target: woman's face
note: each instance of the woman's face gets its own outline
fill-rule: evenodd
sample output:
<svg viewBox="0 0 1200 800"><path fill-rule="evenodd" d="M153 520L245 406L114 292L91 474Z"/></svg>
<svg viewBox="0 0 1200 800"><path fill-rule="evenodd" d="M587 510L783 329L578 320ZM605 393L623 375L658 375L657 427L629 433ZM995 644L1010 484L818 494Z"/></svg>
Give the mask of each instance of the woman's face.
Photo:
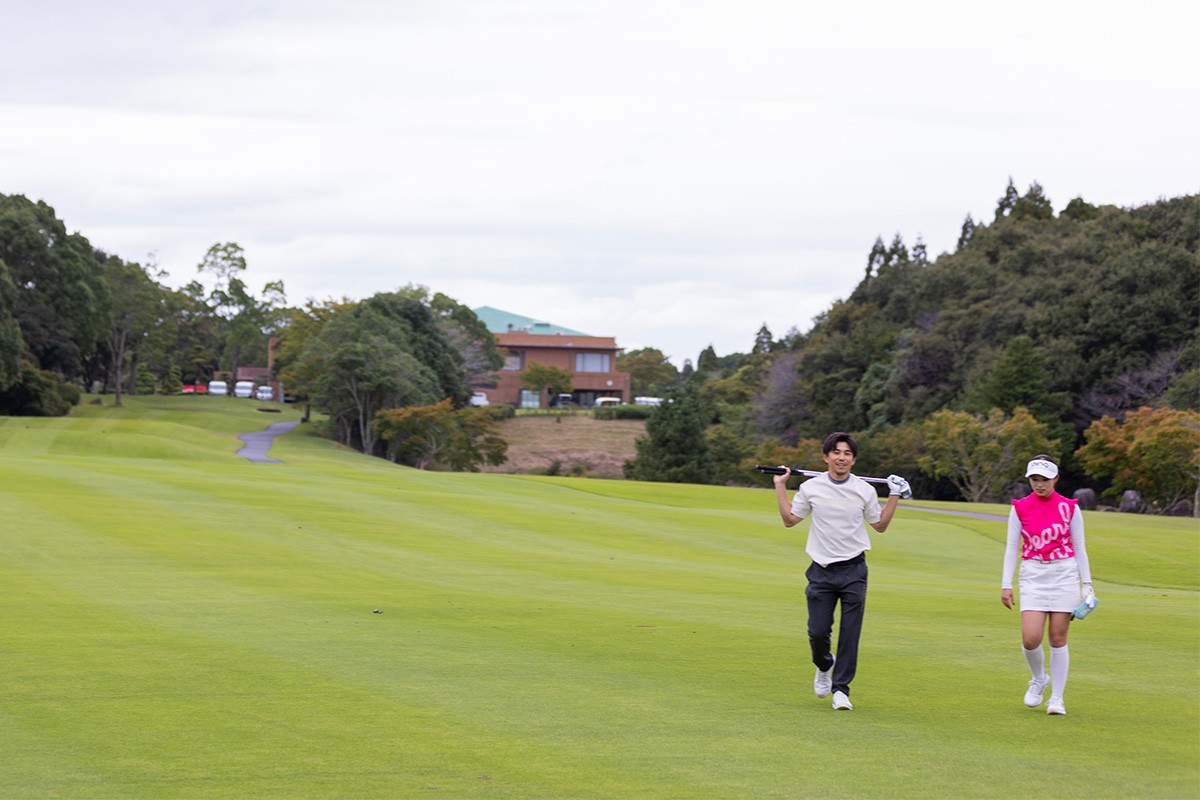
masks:
<svg viewBox="0 0 1200 800"><path fill-rule="evenodd" d="M1040 497L1049 497L1054 491L1058 478L1049 479L1042 476L1034 475L1029 478L1031 488L1036 495Z"/></svg>

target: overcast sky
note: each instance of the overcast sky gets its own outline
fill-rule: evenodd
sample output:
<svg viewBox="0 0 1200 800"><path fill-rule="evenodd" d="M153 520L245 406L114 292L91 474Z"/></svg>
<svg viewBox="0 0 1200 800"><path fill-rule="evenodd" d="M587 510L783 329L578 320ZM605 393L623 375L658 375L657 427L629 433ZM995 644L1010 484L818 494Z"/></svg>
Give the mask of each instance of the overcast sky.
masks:
<svg viewBox="0 0 1200 800"><path fill-rule="evenodd" d="M598 335L612 335L625 348L658 347L679 367L711 343L719 355L748 351L763 322L779 338L793 327L801 330L860 281L874 238L924 239L931 257L953 250L965 215L989 222L1011 176L1021 194L1036 180L1059 211L1073 198L1128 207L1200 191L1200 3L1045 0L830 3L775 0L328 0L0 1L4 43L0 96L0 192L45 200L68 226L105 251L145 264L151 253L174 287L197 278L196 266L213 243L235 241L245 249L251 289L282 279L290 301L367 296L415 282L473 307L488 305Z"/></svg>

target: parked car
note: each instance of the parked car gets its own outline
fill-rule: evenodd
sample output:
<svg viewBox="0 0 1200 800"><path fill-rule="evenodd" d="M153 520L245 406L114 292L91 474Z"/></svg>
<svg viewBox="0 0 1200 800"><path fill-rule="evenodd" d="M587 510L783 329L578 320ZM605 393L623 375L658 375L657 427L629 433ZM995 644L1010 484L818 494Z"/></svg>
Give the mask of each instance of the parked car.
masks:
<svg viewBox="0 0 1200 800"><path fill-rule="evenodd" d="M485 392L474 392L469 402L470 406L488 406L490 403Z"/></svg>
<svg viewBox="0 0 1200 800"><path fill-rule="evenodd" d="M212 395L223 396L228 395L228 387L225 381L214 380L209 382L208 387L208 394Z"/></svg>
<svg viewBox="0 0 1200 800"><path fill-rule="evenodd" d="M264 385L258 387L255 391L255 399L261 401L274 401L274 390L268 385Z"/></svg>
<svg viewBox="0 0 1200 800"><path fill-rule="evenodd" d="M234 396L241 398L251 398L254 393L254 383L251 381L239 381L235 384L234 391Z"/></svg>
<svg viewBox="0 0 1200 800"><path fill-rule="evenodd" d="M615 407L622 404L621 398L615 397L598 397L595 401L593 407L599 408L608 407Z"/></svg>
<svg viewBox="0 0 1200 800"><path fill-rule="evenodd" d="M653 406L658 406L662 404L662 399L658 397L643 396L641 397L634 397L634 405Z"/></svg>

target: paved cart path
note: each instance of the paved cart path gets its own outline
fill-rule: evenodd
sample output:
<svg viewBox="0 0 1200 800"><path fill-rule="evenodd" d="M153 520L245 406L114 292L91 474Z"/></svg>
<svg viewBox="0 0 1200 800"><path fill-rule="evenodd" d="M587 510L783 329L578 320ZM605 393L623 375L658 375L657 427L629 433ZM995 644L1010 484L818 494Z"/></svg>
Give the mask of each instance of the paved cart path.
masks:
<svg viewBox="0 0 1200 800"><path fill-rule="evenodd" d="M264 431L253 432L239 435L238 439L245 445L236 453L254 463L284 463L279 460L267 457L267 453L275 437L291 430L300 423L296 421L271 423Z"/></svg>
<svg viewBox="0 0 1200 800"><path fill-rule="evenodd" d="M962 511L946 509L938 509L915 506L901 506L909 510L953 515L993 521L1007 521L1008 517L1000 515L975 512Z"/></svg>

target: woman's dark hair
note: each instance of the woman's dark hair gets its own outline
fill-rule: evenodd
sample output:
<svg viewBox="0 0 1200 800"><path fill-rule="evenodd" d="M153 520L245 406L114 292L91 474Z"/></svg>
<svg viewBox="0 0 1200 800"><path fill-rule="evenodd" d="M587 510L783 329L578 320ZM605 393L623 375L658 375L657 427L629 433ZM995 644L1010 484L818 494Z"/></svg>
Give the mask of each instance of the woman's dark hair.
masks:
<svg viewBox="0 0 1200 800"><path fill-rule="evenodd" d="M1048 455L1044 454L1040 454L1033 456L1031 460L1041 460L1048 461L1056 466L1060 466L1059 465L1056 460L1052 457Z"/></svg>
<svg viewBox="0 0 1200 800"><path fill-rule="evenodd" d="M823 454L828 455L837 445L840 441L846 443L851 450L854 457L857 458L858 446L855 440L849 433L841 432L834 432L827 437L823 443Z"/></svg>

